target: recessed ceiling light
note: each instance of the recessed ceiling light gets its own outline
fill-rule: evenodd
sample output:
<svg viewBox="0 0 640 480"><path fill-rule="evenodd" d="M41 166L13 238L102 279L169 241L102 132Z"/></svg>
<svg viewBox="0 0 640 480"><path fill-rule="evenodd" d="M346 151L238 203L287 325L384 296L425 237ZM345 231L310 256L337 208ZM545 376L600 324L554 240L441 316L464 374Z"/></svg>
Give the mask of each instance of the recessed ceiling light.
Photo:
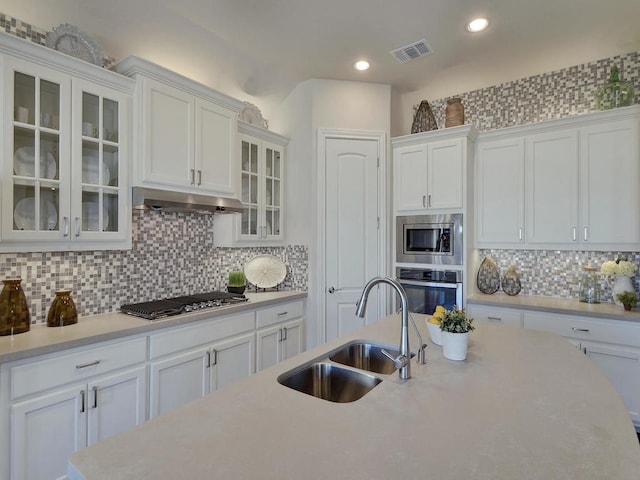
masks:
<svg viewBox="0 0 640 480"><path fill-rule="evenodd" d="M467 30L471 32L479 32L487 28L488 24L489 23L487 19L483 18L476 18L469 23L467 27Z"/></svg>
<svg viewBox="0 0 640 480"><path fill-rule="evenodd" d="M364 60L359 60L361 61L357 61L354 65L354 67L356 70L363 71L368 70L370 66L369 62L368 62Z"/></svg>

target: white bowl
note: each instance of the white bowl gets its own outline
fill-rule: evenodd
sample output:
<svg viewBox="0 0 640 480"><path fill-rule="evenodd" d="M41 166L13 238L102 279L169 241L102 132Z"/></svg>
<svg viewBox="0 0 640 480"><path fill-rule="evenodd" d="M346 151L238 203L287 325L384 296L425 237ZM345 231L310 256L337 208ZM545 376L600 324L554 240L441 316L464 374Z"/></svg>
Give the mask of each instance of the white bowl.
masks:
<svg viewBox="0 0 640 480"><path fill-rule="evenodd" d="M425 320L427 327L429 333L432 341L435 345L442 346L442 333L440 329L440 326L429 322Z"/></svg>

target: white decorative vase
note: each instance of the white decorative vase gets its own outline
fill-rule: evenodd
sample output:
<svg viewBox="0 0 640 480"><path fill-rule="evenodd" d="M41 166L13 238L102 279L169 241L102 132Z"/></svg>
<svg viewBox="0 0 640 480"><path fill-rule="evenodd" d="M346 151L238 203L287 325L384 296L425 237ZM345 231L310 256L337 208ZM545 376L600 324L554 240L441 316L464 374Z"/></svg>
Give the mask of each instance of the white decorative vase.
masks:
<svg viewBox="0 0 640 480"><path fill-rule="evenodd" d="M458 361L465 360L467 356L468 340L469 332L461 333L454 333L442 331L442 345L445 358Z"/></svg>
<svg viewBox="0 0 640 480"><path fill-rule="evenodd" d="M622 303L617 299L617 295L627 291L635 293L635 288L632 281L632 277L627 275L614 275L613 283L610 285L612 290L613 300L616 305L622 306Z"/></svg>

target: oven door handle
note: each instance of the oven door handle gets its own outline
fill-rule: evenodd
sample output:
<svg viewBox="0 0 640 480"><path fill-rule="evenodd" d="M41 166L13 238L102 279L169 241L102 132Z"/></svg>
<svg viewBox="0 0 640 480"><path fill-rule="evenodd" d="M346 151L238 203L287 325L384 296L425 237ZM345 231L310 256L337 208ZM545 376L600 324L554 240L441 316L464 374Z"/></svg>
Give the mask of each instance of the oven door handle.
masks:
<svg viewBox="0 0 640 480"><path fill-rule="evenodd" d="M436 287L454 289L458 288L459 283L432 282L418 281L399 279L398 280L401 285L408 285L426 287Z"/></svg>

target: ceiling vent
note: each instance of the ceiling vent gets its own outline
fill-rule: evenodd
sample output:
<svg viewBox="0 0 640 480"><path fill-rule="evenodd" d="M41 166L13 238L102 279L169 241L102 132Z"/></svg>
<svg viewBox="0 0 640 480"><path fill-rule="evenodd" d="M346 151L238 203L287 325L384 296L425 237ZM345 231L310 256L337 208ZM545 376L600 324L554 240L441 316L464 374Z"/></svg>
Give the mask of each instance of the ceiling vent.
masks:
<svg viewBox="0 0 640 480"><path fill-rule="evenodd" d="M430 54L433 53L431 48L425 39L413 43L394 50L390 52L399 63L405 63Z"/></svg>

